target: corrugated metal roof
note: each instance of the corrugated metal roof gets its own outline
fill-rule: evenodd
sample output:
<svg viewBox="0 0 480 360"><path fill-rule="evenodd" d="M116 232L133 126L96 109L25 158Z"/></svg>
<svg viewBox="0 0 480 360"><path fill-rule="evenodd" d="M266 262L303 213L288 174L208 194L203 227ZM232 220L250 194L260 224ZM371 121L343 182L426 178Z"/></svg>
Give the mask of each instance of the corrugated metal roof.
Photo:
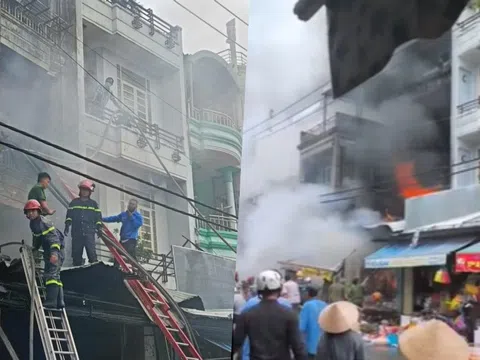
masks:
<svg viewBox="0 0 480 360"><path fill-rule="evenodd" d="M183 309L184 311L197 316L203 316L211 318L226 319L233 319L233 308L232 310L226 309L214 310L208 309L210 310L203 310L187 309Z"/></svg>
<svg viewBox="0 0 480 360"><path fill-rule="evenodd" d="M400 220L398 221L388 222L384 222L372 225L364 226L364 228L369 229L373 229L378 228L384 226L388 227L393 233L400 232L404 231L405 227L406 224L404 220Z"/></svg>
<svg viewBox="0 0 480 360"><path fill-rule="evenodd" d="M166 288L167 291L172 297L175 301L175 302L180 303L184 301L190 300L195 298L199 296L197 295L191 294L179 291Z"/></svg>

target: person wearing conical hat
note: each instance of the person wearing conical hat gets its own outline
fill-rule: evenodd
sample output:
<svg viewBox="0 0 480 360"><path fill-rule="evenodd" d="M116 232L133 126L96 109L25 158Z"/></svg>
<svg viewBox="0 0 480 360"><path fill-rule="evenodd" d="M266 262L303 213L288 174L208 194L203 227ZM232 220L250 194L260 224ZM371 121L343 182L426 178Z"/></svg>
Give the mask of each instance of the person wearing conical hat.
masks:
<svg viewBox="0 0 480 360"><path fill-rule="evenodd" d="M431 320L409 329L400 335L399 340L399 349L403 356L408 360L469 360L471 351L466 341L457 333L453 329L443 322L439 320Z"/></svg>
<svg viewBox="0 0 480 360"><path fill-rule="evenodd" d="M319 342L316 358L318 360L366 360L364 342L360 334L357 330L359 329L359 311L356 305L350 302L344 301L339 301L331 304L324 309L321 313L318 320L320 327L324 332Z"/></svg>

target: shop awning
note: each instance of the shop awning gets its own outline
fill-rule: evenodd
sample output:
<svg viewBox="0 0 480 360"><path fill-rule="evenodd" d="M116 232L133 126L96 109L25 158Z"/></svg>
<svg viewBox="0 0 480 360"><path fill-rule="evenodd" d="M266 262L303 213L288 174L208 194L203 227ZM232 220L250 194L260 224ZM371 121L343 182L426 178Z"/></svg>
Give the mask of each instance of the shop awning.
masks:
<svg viewBox="0 0 480 360"><path fill-rule="evenodd" d="M375 269L376 268L397 268L406 267L429 266L445 265L448 254L463 248L473 242L474 238L470 238L464 239L446 240L420 240L417 246L411 246L409 241L398 242L384 247L365 258L365 268Z"/></svg>
<svg viewBox="0 0 480 360"><path fill-rule="evenodd" d="M476 243L459 251L456 255L455 268L455 272L479 273L480 273L480 243Z"/></svg>

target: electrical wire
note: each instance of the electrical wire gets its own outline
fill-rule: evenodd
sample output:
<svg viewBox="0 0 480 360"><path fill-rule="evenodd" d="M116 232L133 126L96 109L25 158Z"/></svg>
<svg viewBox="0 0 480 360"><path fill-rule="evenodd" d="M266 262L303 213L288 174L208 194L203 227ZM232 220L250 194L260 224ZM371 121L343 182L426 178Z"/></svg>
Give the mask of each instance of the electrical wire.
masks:
<svg viewBox="0 0 480 360"><path fill-rule="evenodd" d="M214 2L218 4L221 7L228 12L233 16L244 24L244 25L249 26L249 24L240 17L234 13L234 12L229 9L224 5L217 0L214 0Z"/></svg>
<svg viewBox="0 0 480 360"><path fill-rule="evenodd" d="M46 158L24 149L22 149L12 144L6 142L0 139L0 144L13 150L18 151L24 154L42 161L49 164L93 181L132 196L181 214L190 217L203 221L210 225L211 224L227 229L227 230L236 232L237 230L220 224L214 223L210 221L195 215L179 209L177 209L166 204L156 201L144 196L125 189L119 186L111 184L110 182L99 179L86 174L72 168Z"/></svg>
<svg viewBox="0 0 480 360"><path fill-rule="evenodd" d="M238 46L242 49L248 52L247 48L244 47L235 41L231 40L228 36L218 29L211 24L182 4L176 0L173 0L174 2L195 17L211 28L224 37Z"/></svg>
<svg viewBox="0 0 480 360"><path fill-rule="evenodd" d="M290 109L301 102L314 94L331 83L328 81L306 94L301 97L288 105L279 111L275 113L274 113L272 117L269 117L258 123L248 128L243 131L243 135L244 135L255 129L277 117L279 115Z"/></svg>
<svg viewBox="0 0 480 360"><path fill-rule="evenodd" d="M243 135L250 131L258 127L274 118L278 115L291 108L304 100L315 93L322 89L331 84L331 82L327 81L309 93L299 98L277 113L271 118L270 117L244 130ZM391 66L388 70L389 72L398 68L409 61L398 61ZM432 48L436 45L435 41L430 41L428 44L424 45L424 49ZM332 99L328 105L336 101L345 101L347 95L340 98ZM290 117L276 124L271 125L265 132L270 131L271 128L277 125L290 119ZM406 51L411 46L419 42L416 40L402 50L402 51ZM314 104L309 104L306 108L299 111L300 112L313 105Z"/></svg>
<svg viewBox="0 0 480 360"><path fill-rule="evenodd" d="M46 140L13 126L0 121L0 126L27 137L44 144L55 149L63 152L95 165L131 179L161 191L165 192L183 199L191 201L206 208L217 211L223 215L237 219L237 217L196 200L183 195L163 187L142 179L95 160L89 157L84 156L59 145Z"/></svg>

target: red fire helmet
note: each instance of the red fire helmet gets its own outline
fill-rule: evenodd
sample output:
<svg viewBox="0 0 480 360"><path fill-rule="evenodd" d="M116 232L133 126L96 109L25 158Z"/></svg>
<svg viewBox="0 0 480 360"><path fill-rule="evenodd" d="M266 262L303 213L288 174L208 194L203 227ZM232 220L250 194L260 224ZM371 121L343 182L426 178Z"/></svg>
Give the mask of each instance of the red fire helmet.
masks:
<svg viewBox="0 0 480 360"><path fill-rule="evenodd" d="M93 192L95 188L95 184L90 180L86 179L87 180L83 180L78 184L78 188L80 189L85 188L83 189L87 189L92 192Z"/></svg>
<svg viewBox="0 0 480 360"><path fill-rule="evenodd" d="M28 200L24 206L24 212L28 211L29 210L41 210L41 205L37 200L31 199L32 200Z"/></svg>

